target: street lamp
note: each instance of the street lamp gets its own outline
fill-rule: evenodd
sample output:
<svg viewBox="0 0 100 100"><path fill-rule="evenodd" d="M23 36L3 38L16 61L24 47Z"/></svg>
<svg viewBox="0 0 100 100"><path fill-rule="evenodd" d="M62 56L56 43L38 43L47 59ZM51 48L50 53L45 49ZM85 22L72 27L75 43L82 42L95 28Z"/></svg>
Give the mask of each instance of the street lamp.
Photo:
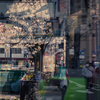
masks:
<svg viewBox="0 0 100 100"><path fill-rule="evenodd" d="M69 30L67 28L66 32L66 36L65 34L66 38L66 68L70 67L69 66L69 38L70 38L69 34Z"/></svg>

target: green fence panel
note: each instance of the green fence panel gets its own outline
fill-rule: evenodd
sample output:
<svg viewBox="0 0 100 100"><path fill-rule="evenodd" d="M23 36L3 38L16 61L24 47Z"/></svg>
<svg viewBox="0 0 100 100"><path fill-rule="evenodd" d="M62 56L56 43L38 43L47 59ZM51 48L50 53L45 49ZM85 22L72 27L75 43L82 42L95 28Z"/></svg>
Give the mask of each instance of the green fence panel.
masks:
<svg viewBox="0 0 100 100"><path fill-rule="evenodd" d="M1 69L1 63L0 65L0 71Z"/></svg>
<svg viewBox="0 0 100 100"><path fill-rule="evenodd" d="M24 69L24 71L22 70L0 70L0 89L1 93L2 91L6 92L4 91L10 91L8 92L12 91L11 88L11 84L14 82L16 82L21 79L26 72Z"/></svg>

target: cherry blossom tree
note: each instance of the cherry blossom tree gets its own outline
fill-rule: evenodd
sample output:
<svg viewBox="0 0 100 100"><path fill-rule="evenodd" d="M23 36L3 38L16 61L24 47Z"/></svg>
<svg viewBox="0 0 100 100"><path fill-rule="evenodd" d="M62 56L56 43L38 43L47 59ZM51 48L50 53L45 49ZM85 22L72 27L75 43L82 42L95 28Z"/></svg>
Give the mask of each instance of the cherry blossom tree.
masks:
<svg viewBox="0 0 100 100"><path fill-rule="evenodd" d="M31 52L31 54L35 54L40 51L41 53L41 66L43 69L43 55L45 51L45 49L47 45L50 41L53 35L52 26L51 22L48 23L48 22L50 19L49 8L47 2L43 2L43 0L33 1L35 2L30 1L30 2L26 0L22 0L22 2L15 2L10 5L9 8L6 13L7 14L10 16L4 19L6 20L3 23L1 20L0 25L0 35L1 39L0 40L0 44L10 44L10 48L11 47L15 45L19 45L23 48L28 48ZM8 46L8 50L10 49Z"/></svg>

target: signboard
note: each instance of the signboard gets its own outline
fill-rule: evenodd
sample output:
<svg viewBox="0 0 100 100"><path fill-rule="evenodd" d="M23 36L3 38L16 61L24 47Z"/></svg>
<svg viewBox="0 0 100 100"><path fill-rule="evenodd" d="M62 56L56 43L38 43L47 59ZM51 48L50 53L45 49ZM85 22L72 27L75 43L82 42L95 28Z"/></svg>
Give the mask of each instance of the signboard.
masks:
<svg viewBox="0 0 100 100"><path fill-rule="evenodd" d="M85 55L80 55L79 58L81 59L85 59Z"/></svg>
<svg viewBox="0 0 100 100"><path fill-rule="evenodd" d="M22 67L24 63L23 61L18 61L18 67Z"/></svg>
<svg viewBox="0 0 100 100"><path fill-rule="evenodd" d="M100 50L100 46L97 46L97 50Z"/></svg>
<svg viewBox="0 0 100 100"><path fill-rule="evenodd" d="M64 55L62 51L61 53L57 53L56 56L56 64L59 65L63 65L64 61Z"/></svg>
<svg viewBox="0 0 100 100"><path fill-rule="evenodd" d="M81 59L85 59L85 50L80 50L80 54L79 58Z"/></svg>
<svg viewBox="0 0 100 100"><path fill-rule="evenodd" d="M84 67L83 66L83 60L80 60L80 68Z"/></svg>
<svg viewBox="0 0 100 100"><path fill-rule="evenodd" d="M52 56L44 56L43 63L44 68L44 72L53 72L54 70L54 65L55 67L54 61Z"/></svg>
<svg viewBox="0 0 100 100"><path fill-rule="evenodd" d="M66 1L62 0L60 2L60 14L66 14L67 13L66 6Z"/></svg>
<svg viewBox="0 0 100 100"><path fill-rule="evenodd" d="M74 55L74 49L69 49L69 53L70 55Z"/></svg>
<svg viewBox="0 0 100 100"><path fill-rule="evenodd" d="M99 67L100 66L100 62L94 62L95 68L95 69Z"/></svg>
<svg viewBox="0 0 100 100"><path fill-rule="evenodd" d="M96 51L92 51L92 56L95 57L96 55Z"/></svg>
<svg viewBox="0 0 100 100"><path fill-rule="evenodd" d="M11 64L1 64L1 70L11 70Z"/></svg>

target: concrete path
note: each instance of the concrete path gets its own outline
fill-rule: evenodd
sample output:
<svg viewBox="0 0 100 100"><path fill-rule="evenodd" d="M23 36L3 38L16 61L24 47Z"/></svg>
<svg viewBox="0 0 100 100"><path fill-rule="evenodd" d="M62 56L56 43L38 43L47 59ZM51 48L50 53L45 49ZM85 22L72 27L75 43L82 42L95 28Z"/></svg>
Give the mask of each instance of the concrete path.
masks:
<svg viewBox="0 0 100 100"><path fill-rule="evenodd" d="M17 100L20 100L20 95L8 94L1 94L0 92L0 100L13 100L17 98L19 99Z"/></svg>

